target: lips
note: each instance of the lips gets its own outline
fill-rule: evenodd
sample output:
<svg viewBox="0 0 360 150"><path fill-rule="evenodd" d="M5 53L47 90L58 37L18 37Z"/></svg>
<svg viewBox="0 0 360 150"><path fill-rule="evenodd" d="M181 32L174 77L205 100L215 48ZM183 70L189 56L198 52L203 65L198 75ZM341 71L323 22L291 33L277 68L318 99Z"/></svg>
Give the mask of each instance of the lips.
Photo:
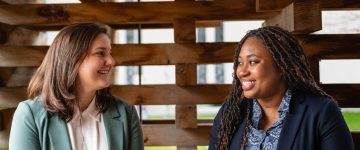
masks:
<svg viewBox="0 0 360 150"><path fill-rule="evenodd" d="M241 81L242 86L242 90L245 91L251 90L255 85L255 81L253 80L249 80L247 81Z"/></svg>
<svg viewBox="0 0 360 150"><path fill-rule="evenodd" d="M99 70L98 73L103 74L109 74L110 70L111 69L101 69L103 70Z"/></svg>

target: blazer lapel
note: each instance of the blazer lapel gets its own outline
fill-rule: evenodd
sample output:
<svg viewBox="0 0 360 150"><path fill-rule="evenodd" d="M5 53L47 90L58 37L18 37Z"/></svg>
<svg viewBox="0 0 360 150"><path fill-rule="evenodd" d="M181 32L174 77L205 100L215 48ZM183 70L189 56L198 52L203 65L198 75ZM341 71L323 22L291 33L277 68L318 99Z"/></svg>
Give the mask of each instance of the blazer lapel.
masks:
<svg viewBox="0 0 360 150"><path fill-rule="evenodd" d="M71 147L70 139L68 133L67 127L64 121L62 120L57 116L53 116L50 118L50 122L48 123L49 127L48 126L49 142L50 142L49 145L45 146L46 148L44 149L58 149L69 150L73 149Z"/></svg>
<svg viewBox="0 0 360 150"><path fill-rule="evenodd" d="M279 140L277 148L279 150L290 150L292 145L293 145L296 135L298 132L302 119L307 108L307 106L301 103L304 99L304 95L295 95L295 93L294 92L294 97L290 103L293 105L290 104L290 112L288 113L283 126Z"/></svg>
<svg viewBox="0 0 360 150"><path fill-rule="evenodd" d="M123 117L119 111L119 110L123 110L125 109L120 109L116 107L116 105L111 106L108 110L104 112L103 116L104 120L104 124L106 131L106 135L108 144L108 148L111 150L112 149L125 149L124 144L125 143L124 140L125 140L124 135L124 128L123 124L121 120L121 117Z"/></svg>

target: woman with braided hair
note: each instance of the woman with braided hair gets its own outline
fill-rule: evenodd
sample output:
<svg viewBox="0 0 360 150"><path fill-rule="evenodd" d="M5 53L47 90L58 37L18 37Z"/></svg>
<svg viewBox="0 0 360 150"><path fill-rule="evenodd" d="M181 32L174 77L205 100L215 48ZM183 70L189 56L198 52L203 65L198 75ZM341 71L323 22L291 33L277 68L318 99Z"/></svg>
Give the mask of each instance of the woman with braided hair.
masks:
<svg viewBox="0 0 360 150"><path fill-rule="evenodd" d="M302 48L296 39L289 32L277 27L269 27L271 26L249 31L239 43L234 56L234 77L231 91L227 99L224 103L214 121L209 147L210 150L257 150L261 149L272 150L317 150L322 149L331 150L342 149L351 150L355 149L350 132L335 101L318 86L311 73L307 59Z"/></svg>

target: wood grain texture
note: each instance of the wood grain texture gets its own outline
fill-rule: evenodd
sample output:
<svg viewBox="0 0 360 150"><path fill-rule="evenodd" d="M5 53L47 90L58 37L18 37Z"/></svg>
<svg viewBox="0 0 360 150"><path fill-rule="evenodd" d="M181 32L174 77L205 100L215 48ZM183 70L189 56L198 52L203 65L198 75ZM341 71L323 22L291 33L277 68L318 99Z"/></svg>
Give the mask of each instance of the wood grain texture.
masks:
<svg viewBox="0 0 360 150"><path fill-rule="evenodd" d="M360 9L360 1L356 0L321 0L321 6L322 10L356 10ZM279 11L281 10L293 2L295 2L295 0L260 0L256 0L256 10L259 12ZM300 1L298 0L296 0L296 1Z"/></svg>
<svg viewBox="0 0 360 150"><path fill-rule="evenodd" d="M185 63L198 63L202 64L213 63L219 63L232 62L235 49L237 43L192 43L188 44L138 44L112 45L113 52L113 56L116 61L116 65L167 65ZM306 36L297 35L298 40L303 47L306 54L309 58L313 58L318 60L323 59L355 59L360 58L360 34L333 34L329 35L304 35ZM0 67L35 67L39 66L47 50L47 47L41 46L0 46Z"/></svg>
<svg viewBox="0 0 360 150"><path fill-rule="evenodd" d="M302 0L298 2L294 2L282 9L280 14L274 16L267 19L266 18L265 24L268 26L278 26L283 28L293 33L294 34L302 34L311 33L322 29L321 6L321 1L319 0Z"/></svg>
<svg viewBox="0 0 360 150"><path fill-rule="evenodd" d="M174 29L174 37L175 43L179 44L186 43L194 44L196 41L196 35L195 18L178 18L173 21ZM175 110L176 108L176 116L175 123L177 128L197 128L197 109L196 105L176 105ZM189 85L197 85L197 64L185 63L183 64L175 64L175 70L176 85L184 86ZM195 149L196 145L194 146L186 147L186 149ZM182 1L190 1L188 0L179 0ZM181 150L184 147L180 147Z"/></svg>
<svg viewBox="0 0 360 150"><path fill-rule="evenodd" d="M214 84L216 85L204 85L188 86L166 85L147 85L137 86L133 85L121 86L111 86L113 95L121 98L132 104L155 105L167 105L172 104L185 105L208 104L220 104L224 101L230 90L231 85ZM360 85L356 84L331 84L327 85L320 85L326 92L334 97L338 102L341 107L360 107L360 96L357 91L360 91ZM0 88L0 108L7 108L16 107L18 103L23 100L27 99L26 91L26 87L8 87L4 88Z"/></svg>
<svg viewBox="0 0 360 150"><path fill-rule="evenodd" d="M2 122L0 121L2 127L0 131L0 149L8 149L9 139L10 132L12 120L15 109L13 108L10 109L0 110L0 114L2 118Z"/></svg>
<svg viewBox="0 0 360 150"><path fill-rule="evenodd" d="M146 146L161 146L159 145L166 146L170 146L179 145L183 146L204 145L208 145L208 143L210 136L211 126L199 126L198 128L194 129L180 129L175 127L175 125L143 125L142 128L143 128L144 138L144 142ZM158 134L160 133L167 133L165 134Z"/></svg>
<svg viewBox="0 0 360 150"><path fill-rule="evenodd" d="M155 2L133 3L93 3L71 4L30 4L8 5L0 5L0 22L12 25L33 25L43 26L64 25L79 22L101 22L109 25L124 24L135 24L139 23L143 24L150 23L170 23L177 18L193 18L197 20L243 20L264 19L276 14L276 12L257 13L254 6L243 1L231 1L227 0L218 2L214 1L176 2Z"/></svg>

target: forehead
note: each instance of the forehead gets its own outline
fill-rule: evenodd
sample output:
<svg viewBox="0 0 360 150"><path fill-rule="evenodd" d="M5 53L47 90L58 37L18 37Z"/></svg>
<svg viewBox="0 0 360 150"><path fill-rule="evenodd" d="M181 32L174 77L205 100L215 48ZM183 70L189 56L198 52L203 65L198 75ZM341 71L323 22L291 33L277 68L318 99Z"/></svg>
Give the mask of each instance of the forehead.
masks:
<svg viewBox="0 0 360 150"><path fill-rule="evenodd" d="M102 33L98 35L97 35L95 39L93 41L91 47L93 48L100 47L111 48L111 44L110 39L106 34Z"/></svg>
<svg viewBox="0 0 360 150"><path fill-rule="evenodd" d="M268 49L264 46L263 41L259 39L254 37L249 37L244 43L241 48L239 55L240 58L247 57L255 55L255 56L260 57L268 58L272 59L272 57Z"/></svg>

